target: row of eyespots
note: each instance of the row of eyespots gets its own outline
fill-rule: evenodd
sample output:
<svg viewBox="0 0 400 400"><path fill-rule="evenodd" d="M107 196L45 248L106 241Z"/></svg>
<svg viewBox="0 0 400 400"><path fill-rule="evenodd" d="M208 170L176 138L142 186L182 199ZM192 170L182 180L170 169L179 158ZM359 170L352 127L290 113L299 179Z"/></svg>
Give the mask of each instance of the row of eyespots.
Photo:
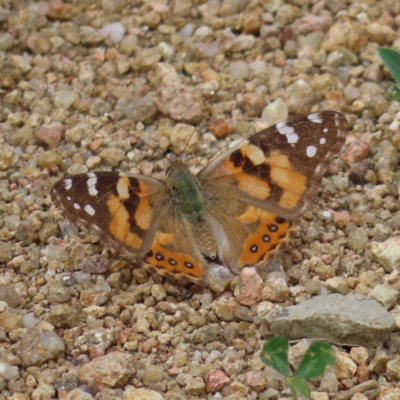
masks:
<svg viewBox="0 0 400 400"><path fill-rule="evenodd" d="M159 261L164 261L165 259L164 255L162 253L158 252L157 252L155 256L155 258ZM175 266L177 265L177 261L175 259L171 258L169 258L168 261L169 264L173 266ZM189 262L190 261L185 261L184 264L187 268L191 269L194 267L193 263Z"/></svg>
<svg viewBox="0 0 400 400"><path fill-rule="evenodd" d="M267 224L267 227L270 232L274 232L273 233L278 231L278 226L270 223L271 224ZM255 244L253 244L250 248L250 252L254 253L258 252L259 248L260 247ZM267 234L264 234L262 238L265 243L267 243L271 241L271 236Z"/></svg>

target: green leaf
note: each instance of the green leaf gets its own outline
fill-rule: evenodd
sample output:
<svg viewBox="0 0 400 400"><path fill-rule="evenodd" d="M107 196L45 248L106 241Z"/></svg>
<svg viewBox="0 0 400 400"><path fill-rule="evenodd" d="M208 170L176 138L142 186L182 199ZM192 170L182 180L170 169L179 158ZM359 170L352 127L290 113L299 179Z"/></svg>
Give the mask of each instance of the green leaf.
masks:
<svg viewBox="0 0 400 400"><path fill-rule="evenodd" d="M385 48L381 47L378 47L377 51L385 65L388 69L392 76L394 80L397 84L400 84L400 53L392 49Z"/></svg>
<svg viewBox="0 0 400 400"><path fill-rule="evenodd" d="M325 370L328 365L333 365L335 362L335 357L333 353L333 349L331 345L323 341L318 341L310 345L294 374L295 377L299 378L310 379L323 375Z"/></svg>
<svg viewBox="0 0 400 400"><path fill-rule="evenodd" d="M396 100L394 101L400 102L400 90L399 86L395 85L393 85L393 86L388 94L388 95L391 100Z"/></svg>
<svg viewBox="0 0 400 400"><path fill-rule="evenodd" d="M309 387L307 383L304 379L300 379L294 376L286 379L290 387L293 398L293 399L297 399L297 393L305 397L309 400L311 400L311 392Z"/></svg>
<svg viewBox="0 0 400 400"><path fill-rule="evenodd" d="M291 375L291 372L288 361L288 351L289 345L288 340L282 336L278 336L271 339L266 343L264 345L260 356L262 361L284 375L287 376Z"/></svg>

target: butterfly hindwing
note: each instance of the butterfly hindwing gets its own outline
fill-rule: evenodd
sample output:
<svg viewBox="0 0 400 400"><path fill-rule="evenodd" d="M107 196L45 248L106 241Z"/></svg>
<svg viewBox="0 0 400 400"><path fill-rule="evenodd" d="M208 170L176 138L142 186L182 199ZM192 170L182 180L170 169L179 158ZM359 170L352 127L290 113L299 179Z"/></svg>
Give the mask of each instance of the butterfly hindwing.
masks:
<svg viewBox="0 0 400 400"><path fill-rule="evenodd" d="M207 280L206 275L207 265L199 249L191 226L185 217L172 202L165 202L161 208L159 221L155 235L149 250L143 258L143 262L151 271L164 276L168 276L184 282L191 281L200 285L205 285Z"/></svg>

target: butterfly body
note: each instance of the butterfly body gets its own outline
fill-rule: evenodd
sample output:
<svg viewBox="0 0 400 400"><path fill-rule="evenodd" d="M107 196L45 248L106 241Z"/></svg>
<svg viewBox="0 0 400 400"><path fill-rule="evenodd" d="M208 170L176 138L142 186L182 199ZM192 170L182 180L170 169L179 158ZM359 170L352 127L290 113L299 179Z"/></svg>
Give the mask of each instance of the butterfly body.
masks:
<svg viewBox="0 0 400 400"><path fill-rule="evenodd" d="M79 175L57 182L51 193L53 201L66 217L78 225L84 226L94 231L114 248L130 256L153 272L181 280L187 280L203 285L207 284L208 261L217 259L237 275L246 266L260 267L273 257L290 237L294 222L314 201L325 169L343 145L346 133L346 120L342 114L325 110L280 123L253 136L219 156L195 176L184 163L174 157L163 181L140 175L121 174L114 172L99 172Z"/></svg>
<svg viewBox="0 0 400 400"><path fill-rule="evenodd" d="M203 213L205 206L205 200L199 183L195 177L190 172L187 166L179 161L175 161L169 169L171 177L167 180L167 184L170 188L171 196L171 200L177 204L179 211L193 218Z"/></svg>

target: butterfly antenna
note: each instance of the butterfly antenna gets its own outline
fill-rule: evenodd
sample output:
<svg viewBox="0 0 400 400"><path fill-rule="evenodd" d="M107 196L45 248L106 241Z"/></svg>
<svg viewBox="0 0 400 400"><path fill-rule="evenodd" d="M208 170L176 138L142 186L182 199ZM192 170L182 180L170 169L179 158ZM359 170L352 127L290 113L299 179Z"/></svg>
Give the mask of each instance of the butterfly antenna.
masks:
<svg viewBox="0 0 400 400"><path fill-rule="evenodd" d="M189 144L193 137L196 131L200 124L199 122L195 127L184 148L179 158L179 161L182 161L182 157L184 156Z"/></svg>
<svg viewBox="0 0 400 400"><path fill-rule="evenodd" d="M143 143L151 149L152 149L154 153L159 152L162 154L161 150L158 148L156 148L143 140L123 126L113 118L107 113L104 114L104 115L109 121L113 123L120 128L135 138L138 142L142 142Z"/></svg>

